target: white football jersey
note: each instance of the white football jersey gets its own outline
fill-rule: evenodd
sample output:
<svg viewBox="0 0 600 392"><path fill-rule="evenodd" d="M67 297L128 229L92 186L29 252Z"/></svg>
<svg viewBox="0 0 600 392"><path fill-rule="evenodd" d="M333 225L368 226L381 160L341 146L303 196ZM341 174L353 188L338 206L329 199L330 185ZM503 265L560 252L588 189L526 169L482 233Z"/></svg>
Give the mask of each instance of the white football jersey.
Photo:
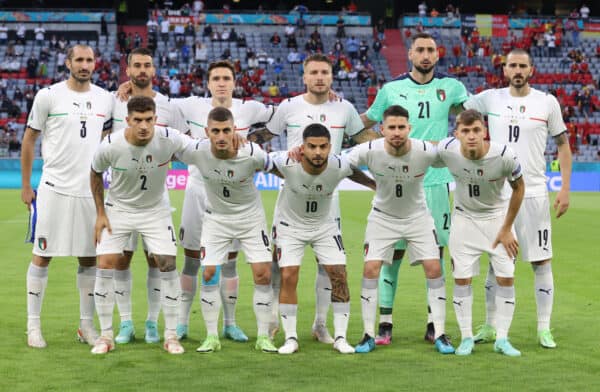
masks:
<svg viewBox="0 0 600 392"><path fill-rule="evenodd" d="M331 215L330 211L332 196L337 186L343 179L352 174L352 169L346 159L334 154L329 155L327 167L321 174L313 175L306 172L301 163L288 158L287 152L277 152L269 154L274 165L285 176L285 185L282 189L276 206L275 215L279 219L295 225L309 225L314 227L326 222L331 222Z"/></svg>
<svg viewBox="0 0 600 392"><path fill-rule="evenodd" d="M267 123L267 127L270 132L278 136L287 131L287 150L300 146L303 142L302 134L306 126L313 123L319 123L327 127L331 135L332 153L340 155L344 134L351 136L358 134L364 127L360 116L352 104L345 100L328 101L322 104L314 105L307 102L303 94L281 102L271 120Z"/></svg>
<svg viewBox="0 0 600 392"><path fill-rule="evenodd" d="M224 215L246 216L262 209L262 204L260 195L254 183L254 175L256 171L268 171L271 167L270 157L256 143L249 143L239 149L236 157L229 159L218 159L212 154L210 139L192 142L183 152L177 155L181 161L197 169L203 180L207 201L207 212Z"/></svg>
<svg viewBox="0 0 600 392"><path fill-rule="evenodd" d="M156 114L157 118L156 125L162 127L170 127L187 133L188 127L178 107L171 103L168 97L157 92L154 98L153 98L156 105ZM126 117L127 117L127 102L123 102L115 95L113 95L114 103L112 116L113 120L113 132L127 127Z"/></svg>
<svg viewBox="0 0 600 392"><path fill-rule="evenodd" d="M43 162L42 176L40 182L50 186L55 191L62 194L81 197L92 197L89 182L89 169L93 155L101 141L103 131L111 128L112 96L106 91L94 85L90 85L90 90L86 92L77 92L68 88L67 82L63 81L40 90L36 95L28 120L27 126L33 130L41 132L41 147Z"/></svg>
<svg viewBox="0 0 600 392"><path fill-rule="evenodd" d="M547 193L545 172L546 164L544 153L546 146L548 134L556 136L566 131L566 127L563 121L560 107L556 98L550 94L531 88L529 95L522 97L514 97L510 95L509 88L487 90L469 98L464 104L464 108L477 110L488 117L490 139L498 143L507 145L513 150L520 161L526 186L525 197L543 196Z"/></svg>
<svg viewBox="0 0 600 392"><path fill-rule="evenodd" d="M405 155L398 157L390 155L384 148L384 139L380 138L354 147L348 154L347 159L354 167L367 166L375 181L377 186L376 192L372 203L373 208L393 217L404 219L420 215L427 210L423 187L423 180L427 169L437 161L437 149L428 142L411 138L411 149Z"/></svg>
<svg viewBox="0 0 600 392"><path fill-rule="evenodd" d="M454 195L454 203L455 209L464 214L476 218L488 218L502 215L506 212L507 202L503 195L503 189L507 180L513 182L522 176L521 167L513 151L509 147L491 141L488 153L482 158L478 160L472 160L467 158L462 154L460 141L455 138L448 138L438 143L438 153L440 158L448 168L456 182L456 189Z"/></svg>
<svg viewBox="0 0 600 392"><path fill-rule="evenodd" d="M208 114L214 107L212 104L212 98L203 98L192 96L191 97L171 100L179 109L190 131L192 137L198 139L207 139L205 128L207 125ZM263 104L257 101L250 100L232 99L232 106L228 109L232 112L236 129L242 136L246 137L251 125L256 123L267 122L273 114L274 108ZM188 184L202 183L202 177L195 167L190 167Z"/></svg>
<svg viewBox="0 0 600 392"><path fill-rule="evenodd" d="M170 210L169 199L164 197L166 176L171 159L174 154L182 152L192 139L175 129L160 127L155 127L155 133L151 141L146 146L136 146L128 142L125 138L125 130L121 130L107 136L102 143L94 156L91 168L98 173L104 172L110 167L112 171L112 178L106 199L106 203L118 209L129 211L160 209Z"/></svg>

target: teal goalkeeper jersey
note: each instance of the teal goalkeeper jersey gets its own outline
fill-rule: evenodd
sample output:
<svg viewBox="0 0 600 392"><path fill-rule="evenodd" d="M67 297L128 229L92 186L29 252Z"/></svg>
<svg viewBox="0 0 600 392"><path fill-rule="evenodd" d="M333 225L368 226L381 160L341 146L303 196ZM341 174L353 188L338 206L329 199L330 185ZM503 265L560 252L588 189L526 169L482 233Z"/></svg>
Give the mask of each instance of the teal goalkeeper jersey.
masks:
<svg viewBox="0 0 600 392"><path fill-rule="evenodd" d="M374 102L368 110L366 114L368 118L374 121L382 121L384 110L393 105L399 105L408 110L411 129L410 137L428 141L440 141L448 136L448 120L450 108L455 105L459 105L467 100L468 94L466 89L462 82L450 76L435 72L433 79L428 83L420 84L413 79L408 72L390 82L386 83L378 93ZM454 181L447 168L431 168L427 171L424 181L424 186L431 186Z"/></svg>

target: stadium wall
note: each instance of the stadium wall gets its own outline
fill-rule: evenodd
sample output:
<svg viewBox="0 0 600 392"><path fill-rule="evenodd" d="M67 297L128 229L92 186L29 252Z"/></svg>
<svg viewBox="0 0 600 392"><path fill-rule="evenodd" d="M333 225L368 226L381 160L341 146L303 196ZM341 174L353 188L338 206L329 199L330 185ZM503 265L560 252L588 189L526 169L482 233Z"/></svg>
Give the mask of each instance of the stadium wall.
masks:
<svg viewBox="0 0 600 392"><path fill-rule="evenodd" d="M586 163L577 162L573 164L573 170L571 182L571 191L600 192L600 162ZM0 189L19 189L21 185L20 162L18 159L2 159L0 162ZM188 172L184 165L178 163L174 163L169 171L167 179L167 185L168 189L180 190L185 189L188 176ZM279 189L282 182L279 178L271 174L257 173L254 178L254 182L259 190L275 190ZM554 172L547 172L547 185L549 191L559 191L561 184L561 180L560 173ZM32 177L32 187L37 187L41 176L42 162L41 158L34 161ZM346 179L340 185L339 190L366 190L368 189L351 181ZM109 183L109 178L105 176L105 185Z"/></svg>

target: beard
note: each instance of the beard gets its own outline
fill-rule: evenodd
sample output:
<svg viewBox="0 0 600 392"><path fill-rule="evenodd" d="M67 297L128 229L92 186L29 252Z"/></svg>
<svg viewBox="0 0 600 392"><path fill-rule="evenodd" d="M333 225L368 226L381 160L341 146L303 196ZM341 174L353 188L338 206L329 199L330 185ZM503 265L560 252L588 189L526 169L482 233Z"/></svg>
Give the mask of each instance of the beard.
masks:
<svg viewBox="0 0 600 392"><path fill-rule="evenodd" d="M152 82L152 80L149 76L146 81L143 81L139 79L135 78L131 78L132 83L137 87L141 89L147 88Z"/></svg>
<svg viewBox="0 0 600 392"><path fill-rule="evenodd" d="M431 65L431 66L429 69L422 67L418 65L413 65L414 67L419 73L423 74L427 74L433 71L435 67L435 65Z"/></svg>

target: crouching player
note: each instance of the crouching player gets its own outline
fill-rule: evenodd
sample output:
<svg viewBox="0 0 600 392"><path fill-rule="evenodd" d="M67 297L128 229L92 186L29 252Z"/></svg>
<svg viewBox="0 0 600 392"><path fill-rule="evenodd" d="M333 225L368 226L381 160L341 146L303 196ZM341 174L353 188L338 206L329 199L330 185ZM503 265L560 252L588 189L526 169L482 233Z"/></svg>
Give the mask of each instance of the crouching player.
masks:
<svg viewBox="0 0 600 392"><path fill-rule="evenodd" d="M140 234L159 267L161 280L160 297L165 322L164 347L170 354L180 354L185 351L177 339L176 328L180 287L176 266L176 240L169 201L164 196L168 164L173 154L183 151L191 139L175 130L156 126L156 107L154 99L137 95L128 102L127 128L107 136L97 151L92 161L91 186L97 213L95 229L96 235L98 264L94 292L95 303L102 331L92 350L92 354L104 354L114 349L112 323L115 300L114 269L132 233L136 232ZM112 182L105 202L102 174L108 167L112 168Z"/></svg>
<svg viewBox="0 0 600 392"><path fill-rule="evenodd" d="M334 337L334 349L344 354L354 353L354 348L346 341L346 335L350 310L350 299L346 271L346 258L340 230L336 221L332 217L331 210L333 195L338 184L347 177L357 182L375 189L375 182L347 162L345 158L329 154L331 150L331 136L329 130L322 124L314 123L309 125L303 130L302 159L298 162L291 160L286 152L272 153L274 172L286 179L275 211L272 231L277 260L281 271L281 289L279 298L281 318L286 340L278 350L279 354L291 354L299 350L296 328L297 312L297 286L300 267L306 246L311 245L319 262L327 273L331 282L331 301L333 305Z"/></svg>
<svg viewBox="0 0 600 392"><path fill-rule="evenodd" d="M518 252L518 243L512 231L512 226L523 199L525 188L520 165L512 150L505 145L486 141L487 130L481 114L474 110L468 110L461 113L456 120L455 138L444 139L438 146L439 157L449 169L456 182L456 187L449 244L455 283L453 303L462 337L462 341L456 351L456 355L470 355L474 346L472 330L472 309L473 297L471 284L472 276L479 272L479 259L483 253L487 253L498 284L495 301L497 310L495 351L508 356L521 356L520 352L511 345L508 339L508 331L512 321L515 304L514 275L514 261ZM502 195L506 179L512 189L507 211L507 199Z"/></svg>

